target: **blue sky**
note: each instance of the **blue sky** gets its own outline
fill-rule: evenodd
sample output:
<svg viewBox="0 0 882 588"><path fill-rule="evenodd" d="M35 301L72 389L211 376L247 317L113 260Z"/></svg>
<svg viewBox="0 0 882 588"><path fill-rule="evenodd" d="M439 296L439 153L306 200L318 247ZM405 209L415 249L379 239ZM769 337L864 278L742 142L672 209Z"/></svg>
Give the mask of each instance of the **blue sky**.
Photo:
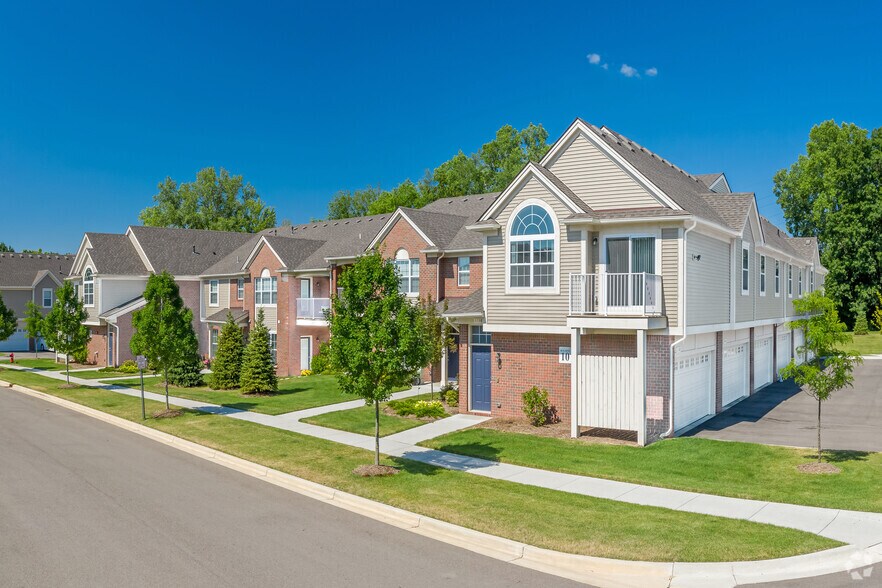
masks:
<svg viewBox="0 0 882 588"><path fill-rule="evenodd" d="M825 119L854 122L866 128L882 125L882 62L879 58L878 27L882 11L871 3L727 3L724 10L704 3L436 3L295 3L145 2L122 9L118 4L58 5L3 1L0 14L0 239L16 247L75 251L84 231L122 232L150 202L158 183L167 176L189 182L199 168L215 165L245 176L282 217L299 223L324 213L328 199L338 190L378 184L387 189L407 178L417 178L461 149L472 153L503 124L543 123L554 140L576 116L619 131L693 173L725 171L734 190L756 192L761 212L782 223L772 192L772 175L802 153L810 126ZM640 75L623 75L624 64Z"/></svg>

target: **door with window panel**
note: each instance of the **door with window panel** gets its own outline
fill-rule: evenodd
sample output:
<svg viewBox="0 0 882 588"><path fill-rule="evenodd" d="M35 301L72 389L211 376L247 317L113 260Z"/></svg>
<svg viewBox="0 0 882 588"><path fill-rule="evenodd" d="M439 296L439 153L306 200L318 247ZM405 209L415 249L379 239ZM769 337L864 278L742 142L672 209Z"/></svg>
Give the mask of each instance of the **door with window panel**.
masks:
<svg viewBox="0 0 882 588"><path fill-rule="evenodd" d="M624 307L643 306L645 302L655 302L646 300L647 286L643 274L655 274L655 237L619 237L606 240L607 254L606 299L608 307Z"/></svg>

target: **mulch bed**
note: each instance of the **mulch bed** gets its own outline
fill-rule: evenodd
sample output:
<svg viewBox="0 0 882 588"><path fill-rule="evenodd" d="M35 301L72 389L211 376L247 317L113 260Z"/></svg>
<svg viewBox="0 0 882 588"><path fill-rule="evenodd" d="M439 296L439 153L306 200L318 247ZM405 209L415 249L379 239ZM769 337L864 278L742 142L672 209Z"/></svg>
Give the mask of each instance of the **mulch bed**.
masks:
<svg viewBox="0 0 882 588"><path fill-rule="evenodd" d="M841 473L841 469L833 464L821 462L821 463L814 462L815 463L800 464L797 468L800 472L810 474L837 474Z"/></svg>
<svg viewBox="0 0 882 588"><path fill-rule="evenodd" d="M537 427L532 425L526 418L506 418L496 417L474 426L477 428L486 428L506 432L526 434L544 437L567 439L571 438L570 424L566 422L552 423ZM623 431L604 429L586 428L582 427L580 431L579 441L589 443L624 445L636 445L636 433L629 431Z"/></svg>
<svg viewBox="0 0 882 588"><path fill-rule="evenodd" d="M183 411L176 409L168 409L155 413L151 416L156 419L168 418L172 418L177 417L183 415Z"/></svg>
<svg viewBox="0 0 882 588"><path fill-rule="evenodd" d="M363 465L359 466L353 470L353 473L362 477L375 477L390 476L399 473L398 469L390 466L382 465L372 465Z"/></svg>

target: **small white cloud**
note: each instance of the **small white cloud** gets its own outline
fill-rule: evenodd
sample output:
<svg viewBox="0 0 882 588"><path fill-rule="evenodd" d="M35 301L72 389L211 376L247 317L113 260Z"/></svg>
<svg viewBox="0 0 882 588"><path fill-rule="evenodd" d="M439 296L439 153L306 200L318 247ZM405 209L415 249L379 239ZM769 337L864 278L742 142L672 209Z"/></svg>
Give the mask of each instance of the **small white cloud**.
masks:
<svg viewBox="0 0 882 588"><path fill-rule="evenodd" d="M631 78L636 76L639 77L637 69L626 64L622 64L620 69L620 73L626 77Z"/></svg>
<svg viewBox="0 0 882 588"><path fill-rule="evenodd" d="M599 54L593 53L591 53L587 55L588 62L593 65L596 65L600 63L601 57Z"/></svg>
<svg viewBox="0 0 882 588"><path fill-rule="evenodd" d="M648 76L653 77L657 76L658 72L657 68L653 67L651 67L644 72Z"/></svg>
<svg viewBox="0 0 882 588"><path fill-rule="evenodd" d="M605 63L601 65L602 69L607 70L609 69L609 64L607 63Z"/></svg>

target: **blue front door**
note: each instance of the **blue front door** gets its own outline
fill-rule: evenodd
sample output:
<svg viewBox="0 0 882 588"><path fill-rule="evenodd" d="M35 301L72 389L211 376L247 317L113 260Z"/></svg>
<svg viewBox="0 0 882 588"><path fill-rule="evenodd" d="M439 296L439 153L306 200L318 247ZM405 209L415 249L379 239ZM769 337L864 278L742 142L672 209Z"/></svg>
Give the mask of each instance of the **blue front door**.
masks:
<svg viewBox="0 0 882 588"><path fill-rule="evenodd" d="M448 380L458 380L459 360L459 335L455 335L451 338L454 342L454 348L448 350Z"/></svg>
<svg viewBox="0 0 882 588"><path fill-rule="evenodd" d="M491 347L482 345L472 346L471 358L472 372L472 394L471 409L475 411L485 411L489 412L491 409Z"/></svg>

